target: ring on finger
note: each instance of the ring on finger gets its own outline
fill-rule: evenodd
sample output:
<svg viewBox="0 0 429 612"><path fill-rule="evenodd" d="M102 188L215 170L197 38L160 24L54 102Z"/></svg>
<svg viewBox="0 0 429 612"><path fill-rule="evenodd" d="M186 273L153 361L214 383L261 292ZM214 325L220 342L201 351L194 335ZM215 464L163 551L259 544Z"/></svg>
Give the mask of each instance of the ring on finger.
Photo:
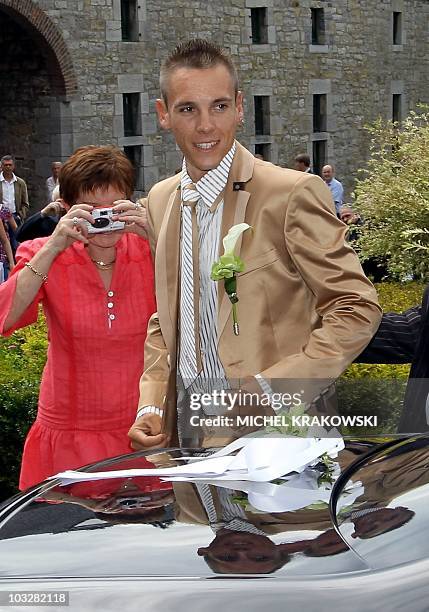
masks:
<svg viewBox="0 0 429 612"><path fill-rule="evenodd" d="M72 220L73 226L77 226L79 223L79 218L76 216L72 218Z"/></svg>
<svg viewBox="0 0 429 612"><path fill-rule="evenodd" d="M138 203L135 203L134 205L134 209L137 210L141 209L142 207L142 205Z"/></svg>

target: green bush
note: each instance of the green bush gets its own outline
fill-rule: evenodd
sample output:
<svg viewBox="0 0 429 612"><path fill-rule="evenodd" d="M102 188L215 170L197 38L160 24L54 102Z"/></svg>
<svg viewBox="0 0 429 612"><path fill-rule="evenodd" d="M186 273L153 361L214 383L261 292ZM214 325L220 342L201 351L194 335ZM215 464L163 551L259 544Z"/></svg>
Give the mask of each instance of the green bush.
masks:
<svg viewBox="0 0 429 612"><path fill-rule="evenodd" d="M46 355L48 343L46 324L42 311L40 311L40 315L37 323L16 331L9 337L0 337L0 362L3 381L5 378L4 373L7 373L8 380L22 380L20 379L39 381L46 361Z"/></svg>
<svg viewBox="0 0 429 612"><path fill-rule="evenodd" d="M0 338L0 368L2 379L0 390L0 501L16 493L23 445L28 430L36 416L40 381L42 372L46 359L46 352L48 343L46 325L42 314L37 323L31 326L17 331L8 338Z"/></svg>
<svg viewBox="0 0 429 612"><path fill-rule="evenodd" d="M0 452L0 501L14 495L17 491L23 443L29 428L36 415L39 386L39 381L16 380L4 383L0 387L0 429L1 433Z"/></svg>
<svg viewBox="0 0 429 612"><path fill-rule="evenodd" d="M365 259L372 258L385 260L391 278L402 279L414 274L416 278L429 279L429 175L427 171L429 163L429 107L423 105L418 112L412 111L407 118L399 125L379 119L375 124L367 128L371 135L370 156L366 169L361 171L361 177L357 180L354 195L354 207L364 216L365 222L359 230L358 248Z"/></svg>

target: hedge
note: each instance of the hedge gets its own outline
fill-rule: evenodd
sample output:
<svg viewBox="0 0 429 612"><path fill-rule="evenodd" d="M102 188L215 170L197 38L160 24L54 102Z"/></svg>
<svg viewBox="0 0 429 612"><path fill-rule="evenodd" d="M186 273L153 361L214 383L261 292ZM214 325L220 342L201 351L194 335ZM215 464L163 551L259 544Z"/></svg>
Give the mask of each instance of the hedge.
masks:
<svg viewBox="0 0 429 612"><path fill-rule="evenodd" d="M16 493L23 443L29 428L36 416L40 379L46 359L46 352L48 343L45 323L43 314L35 325L19 330L7 338L0 337L0 368L2 380L0 387L0 501Z"/></svg>
<svg viewBox="0 0 429 612"><path fill-rule="evenodd" d="M36 414L39 383L46 357L47 337L44 319L41 315L37 324L16 332L9 338L0 338L0 366L3 381L0 387L0 500L16 493L22 447L27 432ZM410 366L398 366L354 364L345 372L338 385L338 395L341 412L355 414L373 414L375 405L382 419L380 433L393 429L400 413L404 387ZM420 302L424 286L419 283L382 283L376 286L384 310L400 312Z"/></svg>

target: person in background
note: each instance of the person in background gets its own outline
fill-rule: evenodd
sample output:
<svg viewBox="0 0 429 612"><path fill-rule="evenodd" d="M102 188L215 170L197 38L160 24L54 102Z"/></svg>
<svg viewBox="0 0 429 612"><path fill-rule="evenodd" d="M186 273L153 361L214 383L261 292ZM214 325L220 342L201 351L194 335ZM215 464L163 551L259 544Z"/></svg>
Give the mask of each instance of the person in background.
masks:
<svg viewBox="0 0 429 612"><path fill-rule="evenodd" d="M4 220L8 221L12 213L0 207L0 283L4 282L7 279L10 272L14 266L14 258L11 245L9 239L4 223Z"/></svg>
<svg viewBox="0 0 429 612"><path fill-rule="evenodd" d="M7 335L38 320L40 303L45 311L49 341L47 360L41 382L37 417L26 439L21 467L20 488L24 489L60 471L71 469L112 456L126 453L131 450L127 440L127 432L135 416L135 408L138 398L138 382L143 369L143 355L148 321L155 309L152 262L145 231L145 210L129 200L134 188L134 168L121 150L108 146L86 146L77 150L63 166L61 177L61 196L70 209L59 221L51 236L24 242L17 251L17 264L8 280L0 286L0 334ZM101 209L108 209L111 222L121 221L122 229L93 233L89 231Z"/></svg>
<svg viewBox="0 0 429 612"><path fill-rule="evenodd" d="M334 167L331 165L325 165L322 169L322 177L325 182L328 186L332 194L333 199L335 206L335 210L338 217L341 218L340 215L344 197L344 191L342 183L334 177Z"/></svg>
<svg viewBox="0 0 429 612"><path fill-rule="evenodd" d="M27 240L32 240L39 237L46 237L51 235L55 229L59 220L69 209L69 207L60 196L60 188L58 184L54 189L52 196L53 200L40 211L28 217L22 225L16 230L16 238L19 242L23 242Z"/></svg>
<svg viewBox="0 0 429 612"><path fill-rule="evenodd" d="M384 313L379 327L372 340L362 353L356 358L355 363L373 363L394 364L411 363L410 371L398 426L398 433L420 434L429 432L429 286L426 286L421 303L401 313L392 312Z"/></svg>
<svg viewBox="0 0 429 612"><path fill-rule="evenodd" d="M295 157L294 164L294 169L302 172L312 174L310 157L308 154L302 153L303 154L299 154Z"/></svg>
<svg viewBox="0 0 429 612"><path fill-rule="evenodd" d="M13 215L18 225L26 218L29 208L28 193L25 181L14 174L15 166L14 158L10 155L6 155L1 158L0 163L1 172L0 173L0 203L3 208L7 208Z"/></svg>
<svg viewBox="0 0 429 612"><path fill-rule="evenodd" d="M23 179L15 175L15 163L14 158L10 155L5 155L0 160L0 207L5 210L9 211L13 217L13 223L11 218L7 223L7 228L10 242L14 254L18 246L18 243L15 237L15 230L26 218L29 208L27 185Z"/></svg>
<svg viewBox="0 0 429 612"><path fill-rule="evenodd" d="M55 161L57 162L52 162L51 171L52 169L52 174L46 181L47 199L48 203L54 201L53 193L54 189L58 186L59 182L59 174L62 166L61 162Z"/></svg>
<svg viewBox="0 0 429 612"><path fill-rule="evenodd" d="M339 217L342 221L348 225L362 225L362 220L359 214L354 211L351 206L346 205L341 207L339 211Z"/></svg>

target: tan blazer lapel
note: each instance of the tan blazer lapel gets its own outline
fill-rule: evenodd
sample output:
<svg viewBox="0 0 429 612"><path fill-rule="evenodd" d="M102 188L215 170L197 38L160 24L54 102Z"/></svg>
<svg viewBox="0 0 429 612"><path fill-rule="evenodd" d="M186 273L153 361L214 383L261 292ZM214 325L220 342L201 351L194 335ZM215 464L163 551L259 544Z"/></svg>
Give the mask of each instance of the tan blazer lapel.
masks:
<svg viewBox="0 0 429 612"><path fill-rule="evenodd" d="M180 262L179 263L180 237L180 190L175 189L170 196L159 234L158 239L155 266L157 305L158 314L163 332L164 340L170 353L175 353L177 329L177 311Z"/></svg>
<svg viewBox="0 0 429 612"><path fill-rule="evenodd" d="M222 240L232 226L245 222L246 209L251 193L245 189L247 182L252 178L254 163L254 157L243 147L237 142L237 148L229 175L225 191L221 231L220 250L219 255L223 254L223 247ZM224 289L224 283L220 280L218 288L218 338L220 338L231 312L231 303ZM239 256L241 251L242 237L241 235L237 242L235 250L235 254Z"/></svg>

